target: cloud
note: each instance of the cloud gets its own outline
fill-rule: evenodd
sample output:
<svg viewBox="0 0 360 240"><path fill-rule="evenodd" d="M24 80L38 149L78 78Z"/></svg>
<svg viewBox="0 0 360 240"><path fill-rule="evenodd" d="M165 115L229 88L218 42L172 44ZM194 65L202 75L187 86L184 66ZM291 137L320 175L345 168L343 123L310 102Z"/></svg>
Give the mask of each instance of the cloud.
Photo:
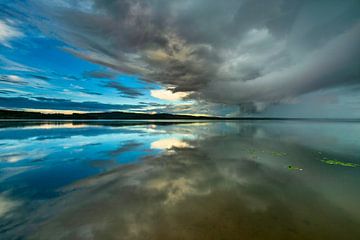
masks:
<svg viewBox="0 0 360 240"><path fill-rule="evenodd" d="M18 30L18 29L13 26L11 21L0 20L0 44L2 44L7 47L11 47L10 42L12 40L23 36L24 34Z"/></svg>
<svg viewBox="0 0 360 240"><path fill-rule="evenodd" d="M4 108L20 109L24 108L37 109L43 109L66 110L89 111L121 110L125 110L138 109L144 107L144 105L138 104L139 105L125 104L110 104L95 102L88 101L82 102L75 102L70 100L64 99L56 99L41 97L32 98L18 97L10 97L8 98L4 97L0 97L0 105Z"/></svg>
<svg viewBox="0 0 360 240"><path fill-rule="evenodd" d="M115 78L116 74L112 72L98 71L88 71L90 72L85 72L84 75L85 77L96 78L100 78L111 79Z"/></svg>
<svg viewBox="0 0 360 240"><path fill-rule="evenodd" d="M88 95L92 95L99 96L103 95L103 94L96 92L89 91L85 90L78 90L81 92Z"/></svg>
<svg viewBox="0 0 360 240"><path fill-rule="evenodd" d="M26 85L27 83L23 78L16 75L0 75L0 82L13 84L17 84Z"/></svg>
<svg viewBox="0 0 360 240"><path fill-rule="evenodd" d="M239 116L239 107L230 105L213 103L205 101L188 101L184 102L174 103L174 102L163 104L164 103L144 102L139 102L139 104L143 104L147 106L138 110L141 112L146 112L167 113L190 115L214 116L216 115L219 116L233 116L231 117Z"/></svg>
<svg viewBox="0 0 360 240"><path fill-rule="evenodd" d="M213 102L240 105L258 111L269 105L285 102L302 95L320 90L351 85L359 85L360 72L358 65L360 58L360 50L358 42L360 38L360 3L356 0L343 1L339 0L330 1L268 0L233 0L222 3L208 0L190 1L162 0L115 0L111 1L99 0L88 0L79 5L71 1L64 1L61 5L42 2L40 6L52 21L53 26L46 26L42 23L37 24L42 28L55 27L59 38L72 46L68 51L79 57L121 72L138 76L145 81L159 83L175 92L194 92L191 96Z"/></svg>
<svg viewBox="0 0 360 240"><path fill-rule="evenodd" d="M50 77L37 74L28 74L28 76L33 78L38 79L45 81L51 80L51 78Z"/></svg>
<svg viewBox="0 0 360 240"><path fill-rule="evenodd" d="M23 96L30 95L30 93L28 92L16 89L5 88L1 88L0 90L0 94L8 95Z"/></svg>
<svg viewBox="0 0 360 240"><path fill-rule="evenodd" d="M176 101L181 100L189 95L189 93L183 92L173 92L170 90L166 90L162 89L160 90L151 90L150 92L152 97L153 97L164 100L172 101Z"/></svg>
<svg viewBox="0 0 360 240"><path fill-rule="evenodd" d="M118 91L119 95L123 96L121 97L134 98L143 95L142 93L137 90L133 88L127 87L118 82L113 81L106 83L105 87L112 88Z"/></svg>
<svg viewBox="0 0 360 240"><path fill-rule="evenodd" d="M10 71L14 71L29 72L38 72L41 70L34 68L30 67L17 62L11 60L5 57L0 55L0 65L2 69Z"/></svg>
<svg viewBox="0 0 360 240"><path fill-rule="evenodd" d="M336 37L321 48L310 53L301 61L296 64L283 69L278 70L256 78L251 81L234 81L227 84L221 84L220 82L214 81L209 89L209 95L214 98L226 101L237 101L242 102L250 99L254 101L265 102L278 101L307 93L313 91L329 87L336 85L357 84L359 71L358 66L352 62L359 58L360 50L358 43L360 36L360 21L348 31ZM228 95L222 95L224 91Z"/></svg>
<svg viewBox="0 0 360 240"><path fill-rule="evenodd" d="M25 78L22 76L20 76L13 74L9 75L0 75L0 83L2 83L14 85L26 85L33 88L42 89L51 87L52 85L50 84L46 81L40 78L35 77L29 78Z"/></svg>

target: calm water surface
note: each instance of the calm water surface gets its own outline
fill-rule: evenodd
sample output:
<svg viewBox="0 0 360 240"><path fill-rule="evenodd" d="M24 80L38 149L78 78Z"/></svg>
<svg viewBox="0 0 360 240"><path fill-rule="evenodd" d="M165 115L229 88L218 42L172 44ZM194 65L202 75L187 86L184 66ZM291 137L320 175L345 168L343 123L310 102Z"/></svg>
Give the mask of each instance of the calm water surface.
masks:
<svg viewBox="0 0 360 240"><path fill-rule="evenodd" d="M360 123L279 121L233 122L94 122L0 122L0 239L140 239L328 239L360 240Z"/></svg>

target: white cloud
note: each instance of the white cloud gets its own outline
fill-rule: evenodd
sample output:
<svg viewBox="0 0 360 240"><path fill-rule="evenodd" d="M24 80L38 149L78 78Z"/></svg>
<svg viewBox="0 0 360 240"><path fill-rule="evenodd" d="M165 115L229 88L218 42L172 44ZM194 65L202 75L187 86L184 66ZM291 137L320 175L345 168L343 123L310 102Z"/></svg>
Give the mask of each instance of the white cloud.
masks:
<svg viewBox="0 0 360 240"><path fill-rule="evenodd" d="M171 101L176 101L181 100L190 94L186 92L173 92L169 90L165 90L163 89L161 90L151 90L151 96L159 99Z"/></svg>
<svg viewBox="0 0 360 240"><path fill-rule="evenodd" d="M14 39L17 38L22 37L24 34L14 27L10 25L11 21L8 21L0 20L0 43L6 46L7 47L11 47L10 43L9 42Z"/></svg>
<svg viewBox="0 0 360 240"><path fill-rule="evenodd" d="M16 75L9 75L7 76L10 81L17 82L22 82L23 80L24 79Z"/></svg>

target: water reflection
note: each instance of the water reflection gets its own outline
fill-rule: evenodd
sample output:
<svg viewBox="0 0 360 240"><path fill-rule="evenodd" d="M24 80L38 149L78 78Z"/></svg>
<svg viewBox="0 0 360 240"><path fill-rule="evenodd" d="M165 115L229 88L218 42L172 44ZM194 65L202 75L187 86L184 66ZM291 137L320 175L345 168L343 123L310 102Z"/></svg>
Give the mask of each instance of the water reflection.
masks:
<svg viewBox="0 0 360 240"><path fill-rule="evenodd" d="M358 206L360 195L358 188L360 177L359 159L360 139L360 124L352 123L279 122L214 122L165 124L151 123L96 123L82 123L76 127L66 124L56 123L54 129L48 122L45 128L41 126L12 126L0 129L1 160L0 231L5 240L26 236L32 239L244 239L359 239L360 210ZM352 166L344 164L326 164L328 160L356 164Z"/></svg>

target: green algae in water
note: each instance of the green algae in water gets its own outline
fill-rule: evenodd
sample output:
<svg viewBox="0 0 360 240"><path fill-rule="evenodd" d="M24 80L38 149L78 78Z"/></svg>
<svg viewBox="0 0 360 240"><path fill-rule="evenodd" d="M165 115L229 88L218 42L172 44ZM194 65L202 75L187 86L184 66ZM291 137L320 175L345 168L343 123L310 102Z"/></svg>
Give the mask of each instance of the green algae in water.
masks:
<svg viewBox="0 0 360 240"><path fill-rule="evenodd" d="M303 171L303 169L299 167L290 165L289 164L288 169L291 170Z"/></svg>
<svg viewBox="0 0 360 240"><path fill-rule="evenodd" d="M256 154L257 151L254 149L250 149L248 150L250 154Z"/></svg>
<svg viewBox="0 0 360 240"><path fill-rule="evenodd" d="M323 158L325 159L321 160L323 162L330 165L338 165L346 167L359 167L360 165L355 163L348 162L344 162L336 160L329 159Z"/></svg>
<svg viewBox="0 0 360 240"><path fill-rule="evenodd" d="M283 157L287 155L287 153L283 152L272 151L271 154L274 156L279 157Z"/></svg>
<svg viewBox="0 0 360 240"><path fill-rule="evenodd" d="M254 155L258 153L268 153L272 155L272 156L279 157L283 157L287 156L287 153L286 152L274 151L259 150L253 149L249 149L248 152L252 155Z"/></svg>

